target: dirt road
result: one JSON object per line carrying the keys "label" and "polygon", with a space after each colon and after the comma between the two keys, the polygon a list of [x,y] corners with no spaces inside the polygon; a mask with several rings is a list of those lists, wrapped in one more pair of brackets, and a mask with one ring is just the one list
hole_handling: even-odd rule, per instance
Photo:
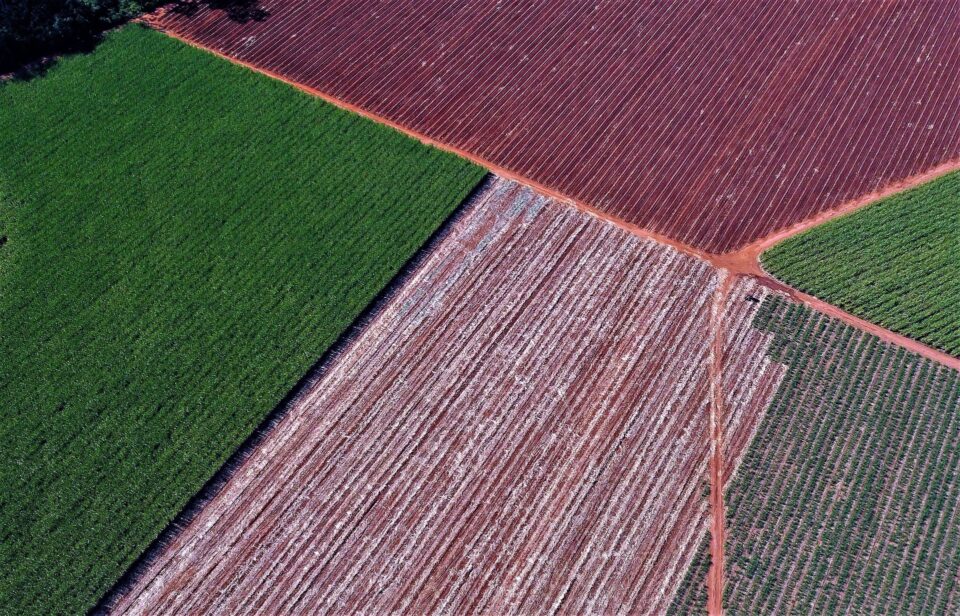
{"label": "dirt road", "polygon": [[711,539],[710,543],[711,557],[711,564],[708,576],[708,610],[710,614],[722,614],[722,602],[724,575],[725,513],[723,492],[724,494],[723,428],[725,424],[723,375],[724,365],[725,331],[725,309],[735,276],[722,271],[719,285],[715,293],[710,319],[711,335],[711,347],[709,373],[710,385],[710,421],[711,443],[710,480]]}

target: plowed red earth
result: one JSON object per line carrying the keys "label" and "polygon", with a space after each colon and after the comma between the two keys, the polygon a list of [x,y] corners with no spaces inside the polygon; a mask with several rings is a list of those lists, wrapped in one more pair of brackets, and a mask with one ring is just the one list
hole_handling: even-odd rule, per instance
{"label": "plowed red earth", "polygon": [[[709,365],[714,357],[711,315],[721,277],[711,265],[501,179],[487,186],[396,295],[292,407],[225,486],[163,550],[114,608],[120,613],[421,613],[663,613],[708,528],[708,503],[704,495],[711,453]],[[725,477],[730,475],[783,376],[783,368],[766,358],[768,335],[749,326],[756,306],[744,297],[767,293],[753,281],[739,280],[713,309],[723,311],[722,372]]]}
{"label": "plowed red earth", "polygon": [[788,3],[679,1],[583,2],[576,0],[535,0],[524,3],[432,0],[328,2],[309,0],[264,0],[262,21],[200,6],[192,17],[170,11],[157,22],[186,38],[325,93],[591,205],[625,221],[713,253],[729,252],[857,197],[960,156],[960,2],[852,2],[809,0]]}

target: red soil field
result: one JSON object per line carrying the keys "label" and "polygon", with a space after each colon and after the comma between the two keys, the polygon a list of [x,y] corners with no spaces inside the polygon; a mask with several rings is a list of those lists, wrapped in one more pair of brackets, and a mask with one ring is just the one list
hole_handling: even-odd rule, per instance
{"label": "red soil field", "polygon": [[182,37],[323,92],[429,138],[476,156],[490,167],[506,169],[633,224],[712,253],[729,252],[859,196],[960,157],[960,7],[958,2],[858,2],[807,0],[792,3],[667,1],[591,2],[544,0],[519,3],[432,0],[331,2],[265,0],[261,21],[198,5],[192,17],[170,11],[155,22]]}
{"label": "red soil field", "polygon": [[[629,233],[617,226],[505,180],[493,179],[476,197],[393,297],[313,384],[300,392],[289,410],[206,506],[159,553],[113,606],[115,613],[317,613],[530,613],[535,611],[660,613],[665,610],[708,529],[707,472],[711,451],[708,367],[711,363],[711,310],[721,276],[706,262]],[[722,373],[725,477],[732,473],[784,373],[765,354],[771,335],[749,326],[758,305],[745,299],[768,293],[753,281],[737,281],[723,304]]]}

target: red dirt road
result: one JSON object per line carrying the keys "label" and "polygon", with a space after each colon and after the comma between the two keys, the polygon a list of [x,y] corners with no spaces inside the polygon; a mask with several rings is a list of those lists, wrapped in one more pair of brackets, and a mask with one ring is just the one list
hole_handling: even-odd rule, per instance
{"label": "red dirt road", "polygon": [[[478,163],[527,184],[532,184],[543,192],[568,202],[580,210],[618,226],[631,234],[652,239],[697,257],[731,273],[730,278],[747,276],[774,290],[785,293],[795,300],[856,327],[956,370],[960,370],[960,360],[856,317],[822,301],[779,283],[762,270],[758,260],[759,254],[773,244],[836,217],[853,211],[889,194],[903,190],[957,168],[959,163],[955,160],[903,180],[894,182],[877,191],[850,201],[756,241],[738,251],[722,255],[714,255],[641,227],[579,200],[575,200],[503,169],[466,151],[436,141],[391,122],[385,122],[427,143],[472,159]],[[723,578],[723,493],[715,487],[728,482],[749,442],[765,407],[763,401],[750,405],[757,410],[752,413],[731,414],[747,420],[729,418],[721,435],[726,437],[717,451],[728,451],[722,462],[712,459],[710,472],[712,501],[711,548],[714,562],[721,563],[719,567],[712,568],[708,580],[709,608],[713,614],[722,611]],[[251,65],[246,66],[287,82],[300,89],[378,121],[385,120],[364,109],[344,103],[322,92]],[[726,389],[731,399],[736,399],[735,385],[727,382]],[[682,577],[682,569],[671,578],[674,589]],[[235,57],[223,56],[236,63]],[[754,295],[762,295],[761,291],[754,291]],[[725,469],[725,473],[718,473],[718,469]],[[774,382],[768,379],[768,388]],[[776,373],[768,368],[768,374]]]}
{"label": "red dirt road", "polygon": [[823,212],[790,228],[776,232],[733,253],[722,255],[707,255],[707,259],[716,266],[737,274],[752,276],[768,287],[786,294],[796,301],[886,341],[960,372],[960,359],[923,343],[895,332],[851,314],[825,301],[786,285],[764,270],[760,262],[762,253],[780,242],[837,218],[850,214],[893,194],[907,190],[946,174],[960,169],[960,159],[956,159],[900,181],[888,185],[879,190],[849,201],[829,211]]}
{"label": "red dirt road", "polygon": [[722,614],[722,607],[724,572],[725,522],[724,493],[726,485],[724,475],[724,407],[725,389],[724,384],[725,313],[734,277],[721,270],[720,281],[716,291],[711,310],[711,351],[709,376],[710,384],[710,416],[711,450],[710,472],[711,482],[710,496],[711,536],[710,546],[711,554],[711,564],[708,576],[708,612],[713,615]]}
{"label": "red dirt road", "polygon": [[802,292],[779,281],[763,269],[755,257],[748,255],[737,255],[736,261],[725,259],[716,264],[718,267],[726,269],[733,274],[751,277],[770,289],[788,295],[792,300],[806,305],[820,312],[844,322],[856,328],[874,335],[886,342],[899,346],[928,359],[960,372],[960,359],[916,340],[894,332],[874,323],[864,320],[818,298]]}
{"label": "red dirt road", "polygon": [[[767,287],[787,294],[794,299],[888,341],[960,371],[960,360],[853,316],[831,305],[781,284],[761,269],[757,260],[760,253],[774,243],[840,215],[848,213],[877,199],[960,167],[958,134],[940,123],[926,124],[937,129],[936,134],[927,134],[934,129],[909,135],[889,123],[894,116],[907,125],[915,125],[924,114],[939,114],[936,118],[949,118],[955,110],[936,108],[937,101],[959,101],[957,76],[943,78],[939,85],[949,93],[945,99],[933,94],[917,104],[915,117],[902,108],[892,116],[879,107],[868,106],[868,116],[856,115],[857,132],[851,136],[846,117],[831,119],[830,129],[845,135],[854,155],[842,160],[832,158],[838,154],[815,140],[793,145],[793,150],[773,148],[782,158],[774,157],[745,166],[758,179],[771,171],[762,166],[784,161],[784,168],[802,158],[806,158],[798,167],[784,174],[782,169],[775,174],[777,180],[785,178],[783,182],[768,182],[780,191],[773,199],[763,181],[746,182],[747,189],[734,197],[715,198],[721,186],[735,186],[738,191],[740,184],[718,184],[704,175],[691,182],[688,196],[677,201],[687,210],[683,216],[676,217],[662,207],[655,164],[645,185],[655,196],[653,202],[630,202],[631,197],[619,187],[608,187],[601,200],[589,189],[582,189],[583,179],[577,175],[578,169],[561,159],[569,154],[561,146],[546,144],[540,149],[561,152],[560,160],[536,162],[533,168],[502,154],[493,155],[483,147],[482,139],[463,141],[438,133],[430,120],[410,121],[401,102],[397,109],[384,109],[371,99],[361,101],[335,86],[311,86],[313,73],[290,73],[282,63],[274,69],[263,69],[262,59],[244,50],[259,48],[255,35],[245,42],[241,51],[223,46],[221,36],[233,36],[230,32],[257,26],[224,25],[214,13],[203,16],[206,24],[198,30],[192,29],[197,22],[175,17],[161,18],[160,23],[174,30],[175,35],[202,46],[216,45],[214,52],[283,80],[329,101],[395,127],[433,145],[465,156],[508,177],[521,180],[555,196],[574,195],[573,206],[612,222],[634,234],[655,239],[730,271],[726,284],[743,275],[750,276]],[[750,431],[741,434],[716,428],[724,425],[723,402],[712,401],[710,434],[714,453],[710,458],[713,563],[720,563],[711,570],[708,582],[711,614],[722,610],[723,576],[723,491],[716,486],[725,485],[736,466],[738,452],[725,459],[723,453],[732,446],[724,440],[734,440],[745,448]],[[740,144],[735,144],[705,160],[727,166],[725,182],[739,181],[743,152],[734,155]],[[927,48],[925,61],[938,56],[938,66],[955,66],[957,57],[956,44],[941,41]],[[824,165],[832,165],[832,183],[825,184],[804,171],[812,168],[817,174]],[[900,143],[903,149],[895,153],[875,149],[879,137]],[[618,146],[625,151],[635,148],[640,152],[647,146],[640,137],[623,135],[629,143]],[[876,83],[867,78],[858,82],[860,92],[878,88],[882,93],[891,83]],[[776,122],[778,111],[792,106],[773,104],[772,116],[757,122],[754,128]],[[571,183],[554,179],[550,165],[564,165]],[[601,148],[598,154],[616,169],[618,154],[612,155]],[[878,75],[882,73],[888,78],[899,69],[871,64]],[[904,88],[892,100],[890,107],[907,106],[900,98],[911,94]],[[521,144],[519,160],[526,161],[539,154],[525,150],[527,144]],[[834,101],[835,109],[850,111],[851,100]],[[792,203],[791,208],[773,208],[764,201],[768,197],[771,203]],[[724,363],[711,362],[711,368],[722,376]],[[643,165],[642,155],[634,152],[633,164]],[[721,256],[706,251],[719,251],[742,246]],[[938,37],[937,31],[928,29],[921,37]],[[735,139],[744,138],[743,129],[734,127]],[[728,216],[750,224],[730,223],[724,219]],[[790,144],[791,137],[777,136],[783,144]],[[833,136],[829,142],[844,145],[839,137]],[[800,104],[791,113],[807,113]],[[867,35],[879,33],[875,22]],[[944,23],[956,21],[956,16],[945,16]],[[843,58],[833,58],[830,62],[844,64]],[[277,3],[284,12],[289,2]],[[216,32],[204,28],[216,26],[223,29]],[[853,36],[854,29],[838,36]],[[763,135],[769,136],[763,129],[753,135]],[[723,330],[719,319],[715,332]],[[862,15],[861,25],[871,20]],[[706,203],[710,206],[697,209],[699,203]],[[727,161],[728,156],[736,157],[736,162]],[[248,62],[236,58],[257,58]],[[920,69],[921,73],[930,67],[925,64]],[[513,93],[525,94],[523,87]],[[874,156],[881,167],[872,164]],[[851,160],[860,166],[850,167]],[[797,190],[786,186],[792,182]],[[814,122],[808,129],[818,128]],[[578,136],[571,138],[576,145]],[[712,228],[721,230],[712,234]]]}
{"label": "red dirt road", "polygon": [[184,43],[212,54],[225,60],[283,82],[297,89],[338,107],[395,129],[422,143],[467,159],[503,178],[524,184],[543,194],[564,202],[595,217],[612,223],[635,235],[651,239],[707,261],[713,261],[717,256],[667,236],[642,227],[569,195],[505,168],[470,151],[434,139],[427,135],[340,99],[320,90],[290,79],[280,74],[225,54],[176,32],[163,27],[165,10],[161,9],[154,14],[142,18],[140,22],[162,30],[167,35]]}
{"label": "red dirt road", "polygon": [[759,258],[762,253],[782,241],[837,218],[864,208],[894,194],[905,191],[931,181],[948,173],[960,170],[960,157],[931,168],[910,177],[887,184],[880,189],[860,196],[841,204],[837,207],[820,213],[791,227],[777,231],[746,246],[733,253],[718,256],[716,260],[729,259],[732,263],[741,262],[746,259],[752,262],[759,262]]}
{"label": "red dirt road", "polygon": [[538,0],[522,3],[416,1],[313,2],[309,0],[264,0],[265,19],[239,22],[202,4],[194,16],[169,13],[158,21],[178,35],[322,92],[526,178],[655,233],[717,254],[732,251],[856,197],[960,157],[960,38],[956,34],[960,4],[953,2],[842,2],[805,0],[785,5],[759,1],[715,3],[690,0],[581,3],[574,0]]}
{"label": "red dirt road", "polygon": [[795,301],[802,303],[822,313],[840,320],[856,328],[874,335],[886,342],[902,347],[911,352],[934,361],[954,370],[960,371],[960,358],[955,357],[915,340],[893,332],[883,327],[855,316],[813,296],[803,293],[785,285],[767,274],[757,279],[763,284],[774,290],[781,291]]}
{"label": "red dirt road", "polygon": [[[434,140],[390,121],[384,122],[431,145],[457,153],[509,177],[534,186],[547,194],[566,201],[580,210],[617,225],[631,234],[649,238],[695,256],[731,273],[730,278],[748,276],[771,289],[785,293],[795,300],[895,344],[954,369],[960,371],[960,360],[915,341],[858,318],[818,299],[802,293],[775,280],[760,268],[758,258],[760,253],[775,243],[829,220],[853,211],[889,194],[908,188],[958,168],[960,161],[950,161],[906,179],[893,182],[879,190],[852,200],[755,241],[739,251],[722,255],[714,255],[649,230],[581,201],[573,199],[501,168],[468,152]],[[708,581],[709,608],[712,614],[722,611],[724,530],[723,493],[715,487],[728,482],[749,442],[765,407],[761,406],[749,421],[743,421],[739,430],[728,420],[720,448],[713,442],[718,451],[732,451],[727,459],[710,461],[712,531],[711,544],[713,562],[722,564],[711,569]],[[343,102],[312,88],[228,56],[223,57],[287,82],[300,89],[378,121],[385,120],[366,110]],[[673,588],[683,575],[677,575]],[[728,395],[735,395],[727,384]]]}
{"label": "red dirt road", "polygon": [[[782,367],[765,356],[770,336],[750,326],[756,306],[744,297],[766,293],[750,279],[736,282],[726,299],[718,299],[719,276],[708,263],[635,235],[507,181],[495,180],[485,189],[385,308],[306,391],[206,507],[169,543],[114,608],[119,613],[259,612],[264,613],[531,613],[663,613],[710,524],[703,488],[712,458],[728,465],[738,459],[783,376]],[[722,358],[722,413],[714,416],[714,429],[737,435],[711,455],[711,352]],[[712,313],[722,313],[727,337],[711,337]]]}

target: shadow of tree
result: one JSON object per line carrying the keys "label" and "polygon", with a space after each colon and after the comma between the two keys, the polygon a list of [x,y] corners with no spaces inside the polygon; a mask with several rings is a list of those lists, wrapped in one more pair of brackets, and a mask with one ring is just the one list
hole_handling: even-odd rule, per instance
{"label": "shadow of tree", "polygon": [[[58,9],[41,12],[24,10],[15,12],[0,0],[0,19],[5,19],[6,23],[0,23],[0,85],[7,80],[19,81],[41,77],[61,56],[92,52],[102,40],[104,32],[120,25],[139,14],[138,10],[129,8],[97,12],[97,5],[120,5],[114,0],[89,0],[84,3],[62,3]],[[230,20],[241,23],[265,21],[271,14],[256,0],[175,0],[170,4],[153,0],[142,0],[134,5],[144,13],[165,6],[171,11],[189,17],[204,8],[223,12]],[[52,34],[53,24],[72,23],[74,20],[77,25]],[[85,7],[86,14],[80,16],[69,14],[75,4]],[[15,0],[25,7],[33,0]]]}
{"label": "shadow of tree", "polygon": [[247,23],[251,21],[263,21],[271,14],[259,4],[259,0],[179,0],[171,6],[171,11],[186,16],[193,16],[203,7],[224,12],[230,20],[241,23]]}
{"label": "shadow of tree", "polygon": [[92,52],[103,39],[103,32],[92,32],[83,34],[66,41],[60,41],[52,45],[44,46],[37,50],[29,50],[5,54],[0,61],[0,85],[5,81],[26,81],[43,76],[54,65],[60,57],[77,54],[84,54]]}

